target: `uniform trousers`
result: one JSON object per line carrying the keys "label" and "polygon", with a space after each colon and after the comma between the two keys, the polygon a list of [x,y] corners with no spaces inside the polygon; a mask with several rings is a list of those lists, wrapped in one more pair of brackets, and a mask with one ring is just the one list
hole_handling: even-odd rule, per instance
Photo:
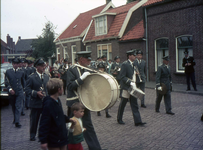
{"label": "uniform trousers", "polygon": [[[137,88],[140,88],[144,93],[145,91],[145,82],[139,82],[141,83],[136,83]],[[141,105],[144,105],[145,101],[144,103],[145,97],[144,95],[143,98],[141,100]]]}
{"label": "uniform trousers", "polygon": [[168,92],[164,95],[162,95],[157,92],[157,95],[155,109],[157,111],[159,111],[161,101],[163,96],[164,96],[164,98],[165,108],[166,112],[171,112],[171,108],[172,110],[171,105],[171,91],[169,90],[166,91]]}
{"label": "uniform trousers", "polygon": [[[139,111],[138,103],[137,102],[137,98],[134,97],[130,95],[129,101],[130,99],[130,104],[134,120],[134,123],[142,123],[141,117]],[[129,99],[125,98],[122,97],[120,102],[117,116],[117,120],[120,121],[122,120],[124,109],[128,100]]]}
{"label": "uniform trousers", "polygon": [[12,111],[14,116],[14,123],[18,123],[20,122],[20,118],[22,107],[23,96],[24,98],[23,93],[24,92],[20,92],[20,94],[18,95],[9,95],[9,101],[12,107]]}
{"label": "uniform trousers", "polygon": [[66,88],[67,84],[66,86],[66,80],[63,79],[62,82],[63,80],[63,85],[64,95],[66,92]]}
{"label": "uniform trousers", "polygon": [[24,113],[25,103],[25,101],[26,95],[23,95],[22,108],[21,113]]}
{"label": "uniform trousers", "polygon": [[25,106],[28,110],[29,106],[30,100],[30,95],[26,94],[25,99]]}
{"label": "uniform trousers", "polygon": [[190,78],[192,82],[192,84],[194,89],[196,89],[195,75],[195,73],[193,72],[191,73],[184,73],[186,74],[187,88],[189,91],[190,89]]}
{"label": "uniform trousers", "polygon": [[30,117],[30,138],[35,138],[37,132],[38,124],[40,117],[40,116],[42,112],[42,108],[31,108]]}

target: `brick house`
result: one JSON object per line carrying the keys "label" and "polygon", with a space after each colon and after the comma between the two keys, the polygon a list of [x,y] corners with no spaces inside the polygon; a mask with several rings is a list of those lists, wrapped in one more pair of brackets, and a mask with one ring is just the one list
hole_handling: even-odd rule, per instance
{"label": "brick house", "polygon": [[114,57],[118,55],[121,57],[121,61],[127,60],[126,59],[126,51],[136,48],[137,49],[145,49],[144,33],[143,18],[143,10],[142,5],[148,0],[144,0],[140,1],[135,1],[125,5],[119,7],[113,8],[110,9],[102,13],[92,16],[93,20],[90,25],[90,27],[85,36],[83,40],[83,41],[86,46],[87,47],[91,47],[93,60],[100,56],[105,55],[107,56],[107,59],[114,59]]}
{"label": "brick house", "polygon": [[[106,4],[88,11],[83,13],[79,14],[73,22],[55,39],[56,49],[56,59],[59,60],[62,58],[69,58],[69,61],[73,63],[74,63],[74,59],[76,58],[76,52],[84,50],[86,48],[83,43],[82,40],[86,32],[89,27],[90,22],[92,22],[92,16],[103,12],[109,9],[110,8],[114,8],[115,6],[111,3],[113,2],[110,2]],[[90,50],[92,49],[87,49]]]}
{"label": "brick house", "polygon": [[172,79],[174,83],[181,83],[185,84],[186,80],[184,76],[184,69],[182,66],[182,60],[184,56],[184,50],[187,49],[189,50],[189,55],[194,57],[196,62],[195,71],[196,80],[197,84],[203,84],[203,71],[202,67],[203,63],[203,53],[202,49],[203,39],[203,0],[182,0],[178,1],[172,0],[150,0],[144,4],[143,8],[146,14],[145,13],[146,18],[143,20],[147,20],[147,29],[146,27],[148,46],[148,59],[149,68],[148,66],[149,80],[151,81],[155,81],[155,73],[157,70],[157,66],[160,65],[163,56],[168,55],[170,56],[170,63],[171,69]]}
{"label": "brick house", "polygon": [[35,40],[37,40],[37,38],[31,39],[21,39],[21,38],[19,35],[18,40],[16,43],[16,54],[27,54],[25,55],[30,56],[34,50],[34,47],[32,47],[32,42]]}

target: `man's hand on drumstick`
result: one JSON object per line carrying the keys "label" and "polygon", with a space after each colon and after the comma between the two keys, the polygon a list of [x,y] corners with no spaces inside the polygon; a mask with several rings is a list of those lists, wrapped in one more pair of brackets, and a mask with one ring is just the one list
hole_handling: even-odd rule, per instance
{"label": "man's hand on drumstick", "polygon": [[90,72],[84,72],[80,78],[82,80],[84,80],[89,74],[90,76]]}

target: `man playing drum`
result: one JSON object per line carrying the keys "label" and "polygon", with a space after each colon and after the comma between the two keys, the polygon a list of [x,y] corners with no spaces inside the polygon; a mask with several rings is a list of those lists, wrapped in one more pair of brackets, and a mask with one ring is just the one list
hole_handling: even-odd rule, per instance
{"label": "man playing drum", "polygon": [[128,89],[131,87],[132,89],[136,89],[136,83],[135,85],[136,78],[136,74],[134,69],[133,62],[135,61],[136,57],[135,50],[131,50],[126,52],[128,60],[123,63],[121,67],[120,77],[121,81],[120,80],[121,92],[121,99],[119,107],[117,116],[117,120],[119,124],[126,124],[122,121],[123,113],[124,109],[129,98],[131,108],[132,110],[135,126],[142,126],[147,123],[144,123],[142,122],[141,117],[139,111],[137,100],[138,99],[134,97],[128,93]]}
{"label": "man playing drum", "polygon": [[[90,73],[86,70],[74,65],[70,67],[67,72],[67,105],[69,110],[73,103],[78,102],[79,102],[79,97],[77,93],[77,88],[84,83],[83,81]],[[91,120],[90,110],[89,110],[86,108],[85,107],[84,115],[82,119],[83,124],[84,128],[88,129],[84,133],[84,137],[87,144],[90,150],[101,150],[100,144],[98,140]],[[78,64],[82,66],[86,67],[90,64],[91,60],[91,52],[89,51],[81,51],[76,53],[78,57]],[[73,117],[71,116],[69,115],[69,117]]]}

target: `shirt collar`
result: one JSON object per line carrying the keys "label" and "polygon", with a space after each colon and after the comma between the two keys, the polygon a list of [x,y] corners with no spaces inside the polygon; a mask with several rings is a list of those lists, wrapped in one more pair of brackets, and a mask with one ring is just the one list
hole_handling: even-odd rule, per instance
{"label": "shirt collar", "polygon": [[14,72],[16,70],[17,72],[19,68],[15,69],[13,67]]}
{"label": "shirt collar", "polygon": [[133,62],[129,59],[128,60],[133,67]]}
{"label": "shirt collar", "polygon": [[36,69],[36,73],[39,75],[40,79],[42,74],[43,77],[43,72],[41,75]]}

